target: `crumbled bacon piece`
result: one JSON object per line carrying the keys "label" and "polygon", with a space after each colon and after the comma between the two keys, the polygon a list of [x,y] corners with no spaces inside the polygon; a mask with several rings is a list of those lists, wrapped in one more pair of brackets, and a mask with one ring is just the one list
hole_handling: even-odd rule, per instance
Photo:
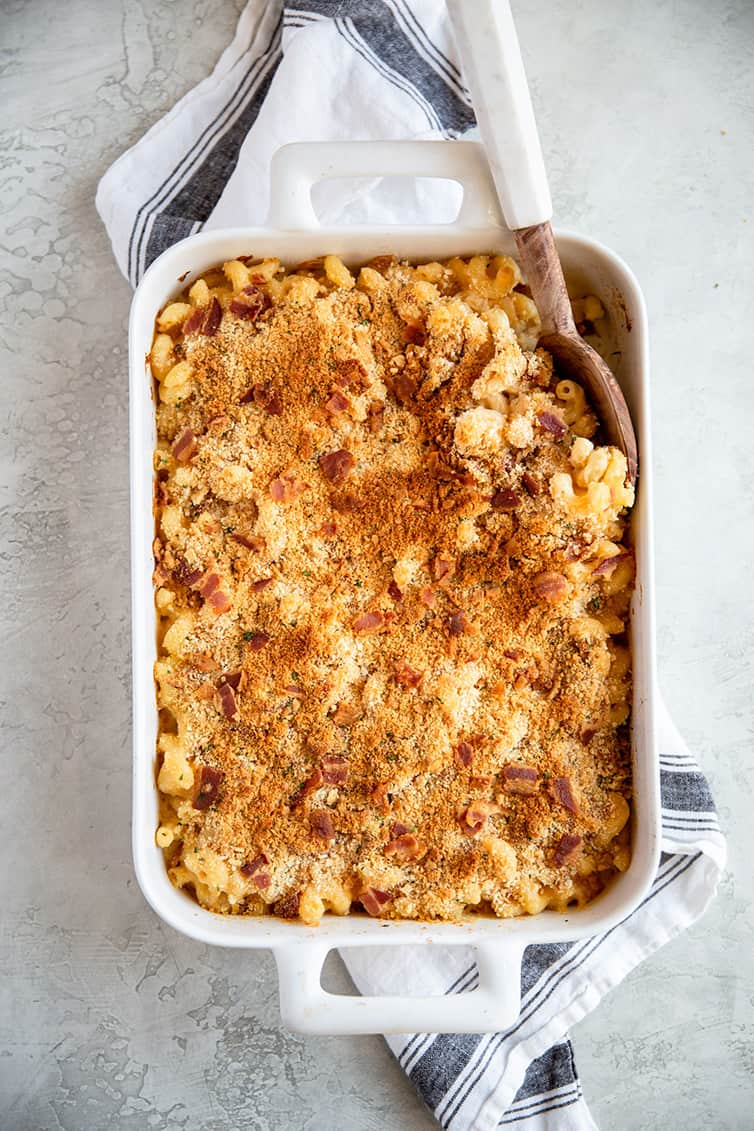
{"label": "crumbled bacon piece", "polygon": [[347,726],[358,720],[361,716],[361,712],[358,707],[341,702],[338,705],[331,718],[335,724],[341,726]]}
{"label": "crumbled bacon piece", "polygon": [[274,580],[273,578],[262,578],[253,582],[250,587],[253,592],[258,594],[273,584]]}
{"label": "crumbled bacon piece", "polygon": [[570,782],[567,777],[557,777],[552,779],[549,785],[549,790],[553,799],[569,811],[577,815],[579,810],[573,795]]}
{"label": "crumbled bacon piece", "polygon": [[403,594],[394,579],[391,581],[388,587],[388,594],[395,602],[400,603],[403,599]]}
{"label": "crumbled bacon piece", "polygon": [[302,698],[304,694],[303,688],[297,684],[289,684],[284,686],[283,690],[297,698]]}
{"label": "crumbled bacon piece", "polygon": [[218,694],[220,709],[222,713],[227,719],[232,720],[238,717],[239,713],[238,707],[234,691],[229,683],[225,682],[220,684],[217,690]]}
{"label": "crumbled bacon piece", "polygon": [[503,767],[503,788],[506,793],[522,795],[532,795],[537,793],[539,789],[539,776],[537,770],[531,767],[515,764],[508,764]]}
{"label": "crumbled bacon piece", "polygon": [[201,568],[193,568],[188,564],[184,558],[178,560],[176,565],[172,572],[173,579],[179,583],[189,588],[195,586],[203,575]]}
{"label": "crumbled bacon piece", "polygon": [[229,594],[217,588],[208,598],[207,602],[214,612],[218,614],[226,612],[231,608],[233,603],[232,598]]}
{"label": "crumbled bacon piece", "polygon": [[567,580],[561,573],[547,571],[534,576],[532,580],[532,588],[535,596],[549,603],[554,604],[561,602],[566,597],[567,591]]}
{"label": "crumbled bacon piece", "polygon": [[358,898],[370,916],[377,917],[380,915],[382,907],[393,899],[390,894],[370,886],[363,890],[360,894]]}
{"label": "crumbled bacon piece", "polygon": [[395,822],[392,827],[392,836],[395,838],[399,837],[410,832],[410,827],[400,822]]}
{"label": "crumbled bacon piece", "polygon": [[201,586],[199,588],[200,596],[207,598],[216,591],[221,582],[221,578],[217,573],[210,571],[205,576]]}
{"label": "crumbled bacon piece", "polygon": [[572,863],[580,854],[582,842],[582,837],[575,834],[565,833],[561,837],[554,851],[553,858],[553,864],[557,869],[567,863]]}
{"label": "crumbled bacon piece", "polygon": [[309,816],[309,822],[312,833],[318,838],[329,841],[335,838],[335,831],[330,814],[325,810],[313,810]]}
{"label": "crumbled bacon piece", "polygon": [[251,652],[255,653],[260,651],[270,642],[270,636],[266,633],[262,631],[252,632],[245,641],[247,649]]}
{"label": "crumbled bacon piece", "polygon": [[262,383],[256,383],[241,399],[240,404],[246,404],[252,401],[271,415],[278,416],[282,414],[282,402],[279,394],[273,387],[269,380]]}
{"label": "crumbled bacon piece", "polygon": [[385,623],[385,616],[379,611],[371,611],[358,615],[352,623],[353,632],[364,635],[370,635],[380,631]]}
{"label": "crumbled bacon piece", "polygon": [[349,402],[345,396],[340,392],[336,391],[329,397],[324,406],[327,411],[332,414],[338,414],[346,411],[349,407]]}
{"label": "crumbled bacon piece", "polygon": [[493,494],[490,503],[492,509],[501,512],[509,512],[513,511],[520,505],[521,499],[520,495],[514,490],[510,488],[501,488]]}
{"label": "crumbled bacon piece", "polygon": [[397,858],[401,862],[417,861],[427,853],[427,846],[412,834],[406,833],[398,836],[386,844],[384,850],[385,856]]}
{"label": "crumbled bacon piece", "polygon": [[415,688],[419,686],[424,677],[424,671],[415,671],[409,664],[404,661],[399,661],[395,669],[395,679],[397,683],[406,688]]}
{"label": "crumbled bacon piece", "polygon": [[197,450],[196,436],[190,428],[186,428],[183,432],[172,445],[172,453],[177,462],[184,464],[189,462]]}
{"label": "crumbled bacon piece", "polygon": [[243,864],[240,868],[241,873],[248,878],[254,875],[260,868],[270,863],[265,853],[259,853],[254,859]]}
{"label": "crumbled bacon piece", "polygon": [[230,304],[230,310],[240,318],[246,320],[256,321],[264,310],[271,304],[267,295],[256,286],[252,284],[243,289],[242,294],[233,299]]}
{"label": "crumbled bacon piece", "polygon": [[368,406],[367,413],[367,425],[369,430],[372,434],[376,433],[383,427],[385,407],[383,402],[375,401]]}
{"label": "crumbled bacon piece", "polygon": [[426,338],[425,331],[419,326],[411,324],[407,324],[405,328],[405,339],[410,344],[414,344],[418,346],[424,346]]}
{"label": "crumbled bacon piece", "polygon": [[315,792],[323,785],[324,779],[322,771],[319,767],[315,767],[311,775],[295,792],[292,796],[289,803],[290,808],[294,809],[300,805],[306,797]]}
{"label": "crumbled bacon piece", "polygon": [[223,773],[207,765],[202,765],[199,774],[195,776],[195,790],[192,804],[194,809],[202,811],[207,809],[217,801],[221,784],[224,777]]}
{"label": "crumbled bacon piece", "polygon": [[625,551],[611,557],[603,558],[592,570],[593,575],[600,576],[611,573],[621,561],[630,560],[632,556],[631,552]]}
{"label": "crumbled bacon piece", "polygon": [[523,652],[517,648],[511,649],[505,649],[503,654],[507,658],[514,662],[520,660],[523,656]]}
{"label": "crumbled bacon piece", "polygon": [[531,497],[535,497],[539,495],[541,490],[539,483],[528,471],[524,471],[522,478],[523,485],[527,492]]}
{"label": "crumbled bacon piece", "polygon": [[182,332],[184,336],[191,334],[199,330],[203,323],[205,318],[205,308],[201,307],[195,307],[183,323],[182,328]]}
{"label": "crumbled bacon piece", "polygon": [[455,759],[458,765],[462,768],[468,768],[471,764],[473,757],[473,749],[472,745],[465,741],[460,741],[454,748]]}
{"label": "crumbled bacon piece", "polygon": [[584,745],[588,745],[595,736],[598,728],[592,726],[589,726],[582,728],[579,737],[580,742]]}
{"label": "crumbled bacon piece", "polygon": [[454,575],[456,571],[456,560],[448,555],[441,553],[435,557],[433,565],[433,577],[441,584],[447,584]]}
{"label": "crumbled bacon piece", "polygon": [[431,587],[424,587],[420,592],[419,596],[422,603],[430,608],[434,607],[436,603],[436,593]]}
{"label": "crumbled bacon piece", "polygon": [[566,435],[567,427],[563,420],[552,412],[544,411],[538,415],[538,420],[543,429],[550,433],[556,440],[560,440]]}
{"label": "crumbled bacon piece", "polygon": [[356,462],[355,457],[348,451],[343,448],[320,455],[318,462],[322,472],[329,481],[337,484],[343,482],[355,466]]}
{"label": "crumbled bacon piece", "polygon": [[234,691],[239,689],[239,687],[243,678],[243,672],[239,670],[238,670],[224,674],[220,679],[220,683],[227,683]]}
{"label": "crumbled bacon piece", "polygon": [[216,296],[212,297],[202,329],[203,334],[211,337],[217,334],[222,319],[223,313],[222,308]]}
{"label": "crumbled bacon piece", "polygon": [[462,821],[465,826],[465,831],[470,835],[477,835],[486,822],[488,817],[500,811],[500,807],[494,802],[483,800],[479,800],[471,803],[462,815]]}
{"label": "crumbled bacon piece", "polygon": [[321,765],[324,784],[335,785],[341,785],[347,783],[349,766],[348,759],[341,755],[329,754],[322,758]]}
{"label": "crumbled bacon piece", "polygon": [[415,396],[417,388],[417,384],[414,378],[409,374],[404,371],[397,374],[393,379],[392,384],[392,391],[397,400],[403,404],[408,404],[412,402]]}
{"label": "crumbled bacon piece", "polygon": [[286,919],[295,919],[298,917],[301,892],[293,892],[276,901],[273,905],[274,914],[279,917]]}
{"label": "crumbled bacon piece", "polygon": [[269,873],[259,872],[253,877],[253,884],[260,890],[265,890],[271,885],[271,878]]}
{"label": "crumbled bacon piece", "polygon": [[356,359],[348,359],[337,362],[337,373],[335,380],[340,387],[357,391],[364,388],[369,384],[367,371],[361,362]]}
{"label": "crumbled bacon piece", "polygon": [[465,611],[459,610],[451,615],[449,619],[449,632],[452,637],[456,637],[472,631],[472,625]]}
{"label": "crumbled bacon piece", "polygon": [[334,537],[337,533],[337,524],[334,522],[325,522],[319,529],[319,534],[323,537],[327,538]]}
{"label": "crumbled bacon piece", "polygon": [[269,493],[273,500],[277,502],[289,503],[300,497],[307,485],[295,475],[291,474],[284,474],[272,480],[269,486]]}
{"label": "crumbled bacon piece", "polygon": [[254,535],[249,536],[239,533],[234,533],[230,535],[232,540],[243,546],[253,552],[260,552],[264,547],[264,540]]}

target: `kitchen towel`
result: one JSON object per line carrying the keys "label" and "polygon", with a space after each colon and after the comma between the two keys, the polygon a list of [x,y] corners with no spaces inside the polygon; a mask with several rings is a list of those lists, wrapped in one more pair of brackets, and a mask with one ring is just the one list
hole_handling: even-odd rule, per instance
{"label": "kitchen towel", "polygon": [[[473,112],[458,67],[444,5],[438,0],[301,0],[295,7],[272,0],[250,0],[241,14],[235,37],[211,74],[109,169],[99,185],[96,201],[122,272],[136,286],[148,264],[173,242],[202,229],[263,224],[269,203],[268,177],[271,154],[281,145],[296,140],[460,137],[475,126]],[[450,1131],[474,1131],[513,1126],[529,1131],[584,1131],[595,1126],[582,1095],[567,1032],[641,961],[700,917],[712,897],[725,862],[725,846],[707,783],[665,711],[659,712],[664,852],[655,882],[641,906],[625,921],[604,934],[584,941],[528,947],[521,968],[522,1009],[510,1030],[492,1035],[407,1035],[387,1037],[391,1049],[440,1125]],[[349,950],[342,955],[357,986],[363,993],[461,993],[475,988],[477,975],[471,950],[416,948]],[[453,205],[455,189],[442,182],[372,182],[368,185],[330,183],[316,200],[326,222],[410,222],[443,217]]]}

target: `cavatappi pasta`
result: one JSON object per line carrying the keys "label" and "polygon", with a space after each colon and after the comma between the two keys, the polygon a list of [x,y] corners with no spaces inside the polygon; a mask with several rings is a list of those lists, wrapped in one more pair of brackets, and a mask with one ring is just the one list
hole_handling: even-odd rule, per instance
{"label": "cavatappi pasta", "polygon": [[[386,918],[454,919],[469,911],[511,916],[588,903],[630,859],[628,718],[631,675],[627,628],[634,559],[623,538],[633,494],[622,453],[598,443],[597,421],[579,384],[557,378],[550,355],[536,348],[540,320],[512,259],[495,255],[411,265],[385,255],[353,271],[333,255],[285,271],[278,260],[235,259],[201,278],[159,313],[150,359],[157,392],[155,598],[160,628],[156,678],[160,725],[157,748],[161,819],[156,835],[173,881],[215,912],[279,915],[316,923],[325,911],[344,914],[357,907]],[[586,333],[604,311],[591,295],[576,312]]]}

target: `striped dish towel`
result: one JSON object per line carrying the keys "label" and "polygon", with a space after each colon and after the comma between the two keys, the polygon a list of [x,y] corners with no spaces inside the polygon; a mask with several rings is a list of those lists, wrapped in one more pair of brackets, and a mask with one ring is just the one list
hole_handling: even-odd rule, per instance
{"label": "striped dish towel", "polygon": [[[436,0],[300,0],[295,7],[265,0],[250,0],[240,18],[236,34],[213,73],[105,173],[96,200],[121,270],[135,286],[151,261],[172,243],[201,229],[263,224],[269,203],[268,172],[272,152],[289,141],[361,138],[455,138],[474,126],[474,116],[459,73],[444,6]],[[698,918],[711,900],[725,861],[725,846],[707,783],[666,713],[660,712],[664,854],[651,892],[630,918],[602,935],[585,941],[528,947],[521,968],[522,1007],[518,1020],[507,1032],[490,1035],[406,1035],[386,1038],[396,1057],[442,1128],[464,1131],[516,1126],[529,1131],[582,1131],[596,1127],[584,1102],[567,1033],[640,962]],[[457,993],[474,989],[477,976],[471,953],[455,948],[390,948],[347,951],[343,957],[358,988],[365,993]],[[401,181],[401,186],[372,184],[369,193],[333,184],[318,204],[327,222],[412,222],[443,205],[444,186]]]}

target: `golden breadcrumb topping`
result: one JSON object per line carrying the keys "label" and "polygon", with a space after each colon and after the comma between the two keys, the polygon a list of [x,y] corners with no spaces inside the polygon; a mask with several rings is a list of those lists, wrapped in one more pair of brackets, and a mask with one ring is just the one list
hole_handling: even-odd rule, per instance
{"label": "golden breadcrumb topping", "polygon": [[[353,273],[334,256],[285,271],[276,260],[235,260],[209,273],[161,312],[150,359],[157,386],[155,587],[161,634],[158,661],[160,829],[172,880],[215,911],[298,917],[315,924],[326,910],[346,914],[355,904],[382,918],[454,919],[470,911],[512,916],[590,900],[629,862],[628,614],[634,563],[624,539],[626,509],[634,502],[621,452],[591,442],[598,425],[578,384],[559,380],[550,356],[535,346],[540,323],[514,261],[497,255],[414,266],[385,255]],[[605,312],[590,295],[590,326]]]}

